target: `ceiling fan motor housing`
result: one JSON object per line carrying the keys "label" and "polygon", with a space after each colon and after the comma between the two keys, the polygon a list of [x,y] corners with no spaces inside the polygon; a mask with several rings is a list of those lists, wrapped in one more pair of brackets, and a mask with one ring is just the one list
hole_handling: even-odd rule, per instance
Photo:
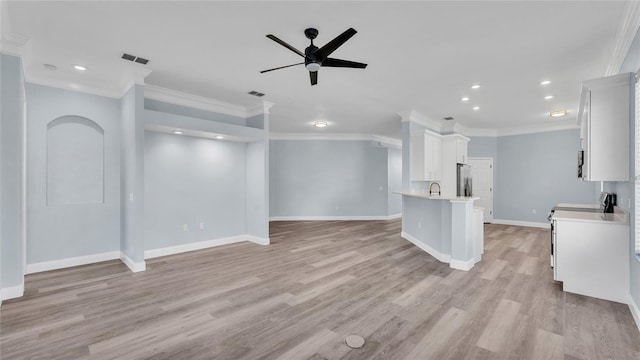
{"label": "ceiling fan motor housing", "polygon": [[[305,49],[305,68],[306,66],[309,70],[309,64],[316,64],[319,66],[317,67],[321,66],[321,64],[316,58],[315,54],[319,48],[314,45],[311,45]],[[312,65],[313,68],[316,65]]]}

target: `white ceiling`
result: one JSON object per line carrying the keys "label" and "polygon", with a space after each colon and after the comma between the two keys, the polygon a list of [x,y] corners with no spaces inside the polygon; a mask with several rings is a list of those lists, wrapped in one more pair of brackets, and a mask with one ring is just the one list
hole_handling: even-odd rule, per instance
{"label": "white ceiling", "polygon": [[[132,64],[118,58],[123,51],[150,59],[145,83],[248,107],[263,99],[275,104],[271,109],[271,131],[282,133],[307,133],[318,132],[372,134],[400,138],[400,112],[413,111],[434,121],[452,115],[458,124],[472,128],[506,129],[567,123],[576,120],[581,80],[604,76],[612,58],[627,3],[618,1],[487,2],[483,1],[411,2],[291,2],[223,2],[145,1],[113,2],[11,1],[2,8],[3,37],[20,35],[29,40],[25,53],[27,79],[44,83],[68,84],[70,88],[82,89],[92,84],[100,84],[106,94],[119,94],[131,79]],[[259,70],[300,62],[300,57],[264,36],[272,33],[302,51],[309,43],[302,32],[308,27],[316,27],[320,32],[315,44],[321,46],[348,28],[354,27],[358,33],[330,56],[370,64],[366,69],[321,68],[318,86],[310,86],[308,73],[302,65],[260,75]],[[566,108],[570,114],[563,120],[551,119],[548,112]],[[311,127],[311,122],[318,119],[327,120],[331,126],[321,130]],[[72,70],[71,64],[84,64],[90,69],[82,74]],[[251,89],[267,94],[261,100],[247,94]],[[58,71],[45,70],[44,63],[57,65]],[[547,86],[538,85],[545,78],[553,82]],[[468,103],[460,102],[462,95],[472,98]],[[477,90],[469,89],[476,82],[483,86]],[[544,95],[555,95],[553,100],[543,100]]]}

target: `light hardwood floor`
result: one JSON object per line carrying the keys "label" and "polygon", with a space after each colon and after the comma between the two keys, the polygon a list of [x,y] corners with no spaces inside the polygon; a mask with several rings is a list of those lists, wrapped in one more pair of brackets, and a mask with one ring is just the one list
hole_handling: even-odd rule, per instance
{"label": "light hardwood floor", "polygon": [[[640,359],[640,335],[626,305],[565,293],[552,279],[549,257],[549,230],[485,224],[486,249],[483,260],[468,272],[450,269],[400,237],[400,220],[376,221],[275,222],[271,224],[271,245],[237,244],[149,260],[145,272],[132,274],[118,260],[27,276],[25,297],[4,303],[0,309],[0,359],[12,359],[344,359]],[[362,349],[349,349],[343,339],[350,334],[361,334],[367,341]]]}

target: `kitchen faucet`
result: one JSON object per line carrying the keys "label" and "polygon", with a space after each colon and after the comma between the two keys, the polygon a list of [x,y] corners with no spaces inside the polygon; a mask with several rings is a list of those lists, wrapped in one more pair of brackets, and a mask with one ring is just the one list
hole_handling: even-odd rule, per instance
{"label": "kitchen faucet", "polygon": [[429,187],[429,195],[433,194],[432,193],[432,187],[435,185],[439,186],[438,187],[438,195],[441,195],[441,190],[440,186],[438,182],[431,182],[430,186]]}

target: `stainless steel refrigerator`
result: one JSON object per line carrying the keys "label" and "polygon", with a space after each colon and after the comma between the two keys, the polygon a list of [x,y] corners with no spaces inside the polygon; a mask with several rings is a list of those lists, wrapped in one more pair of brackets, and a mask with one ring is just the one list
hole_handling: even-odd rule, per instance
{"label": "stainless steel refrigerator", "polygon": [[457,164],[457,196],[464,196],[468,197],[472,196],[472,186],[471,167],[470,165],[462,164]]}

